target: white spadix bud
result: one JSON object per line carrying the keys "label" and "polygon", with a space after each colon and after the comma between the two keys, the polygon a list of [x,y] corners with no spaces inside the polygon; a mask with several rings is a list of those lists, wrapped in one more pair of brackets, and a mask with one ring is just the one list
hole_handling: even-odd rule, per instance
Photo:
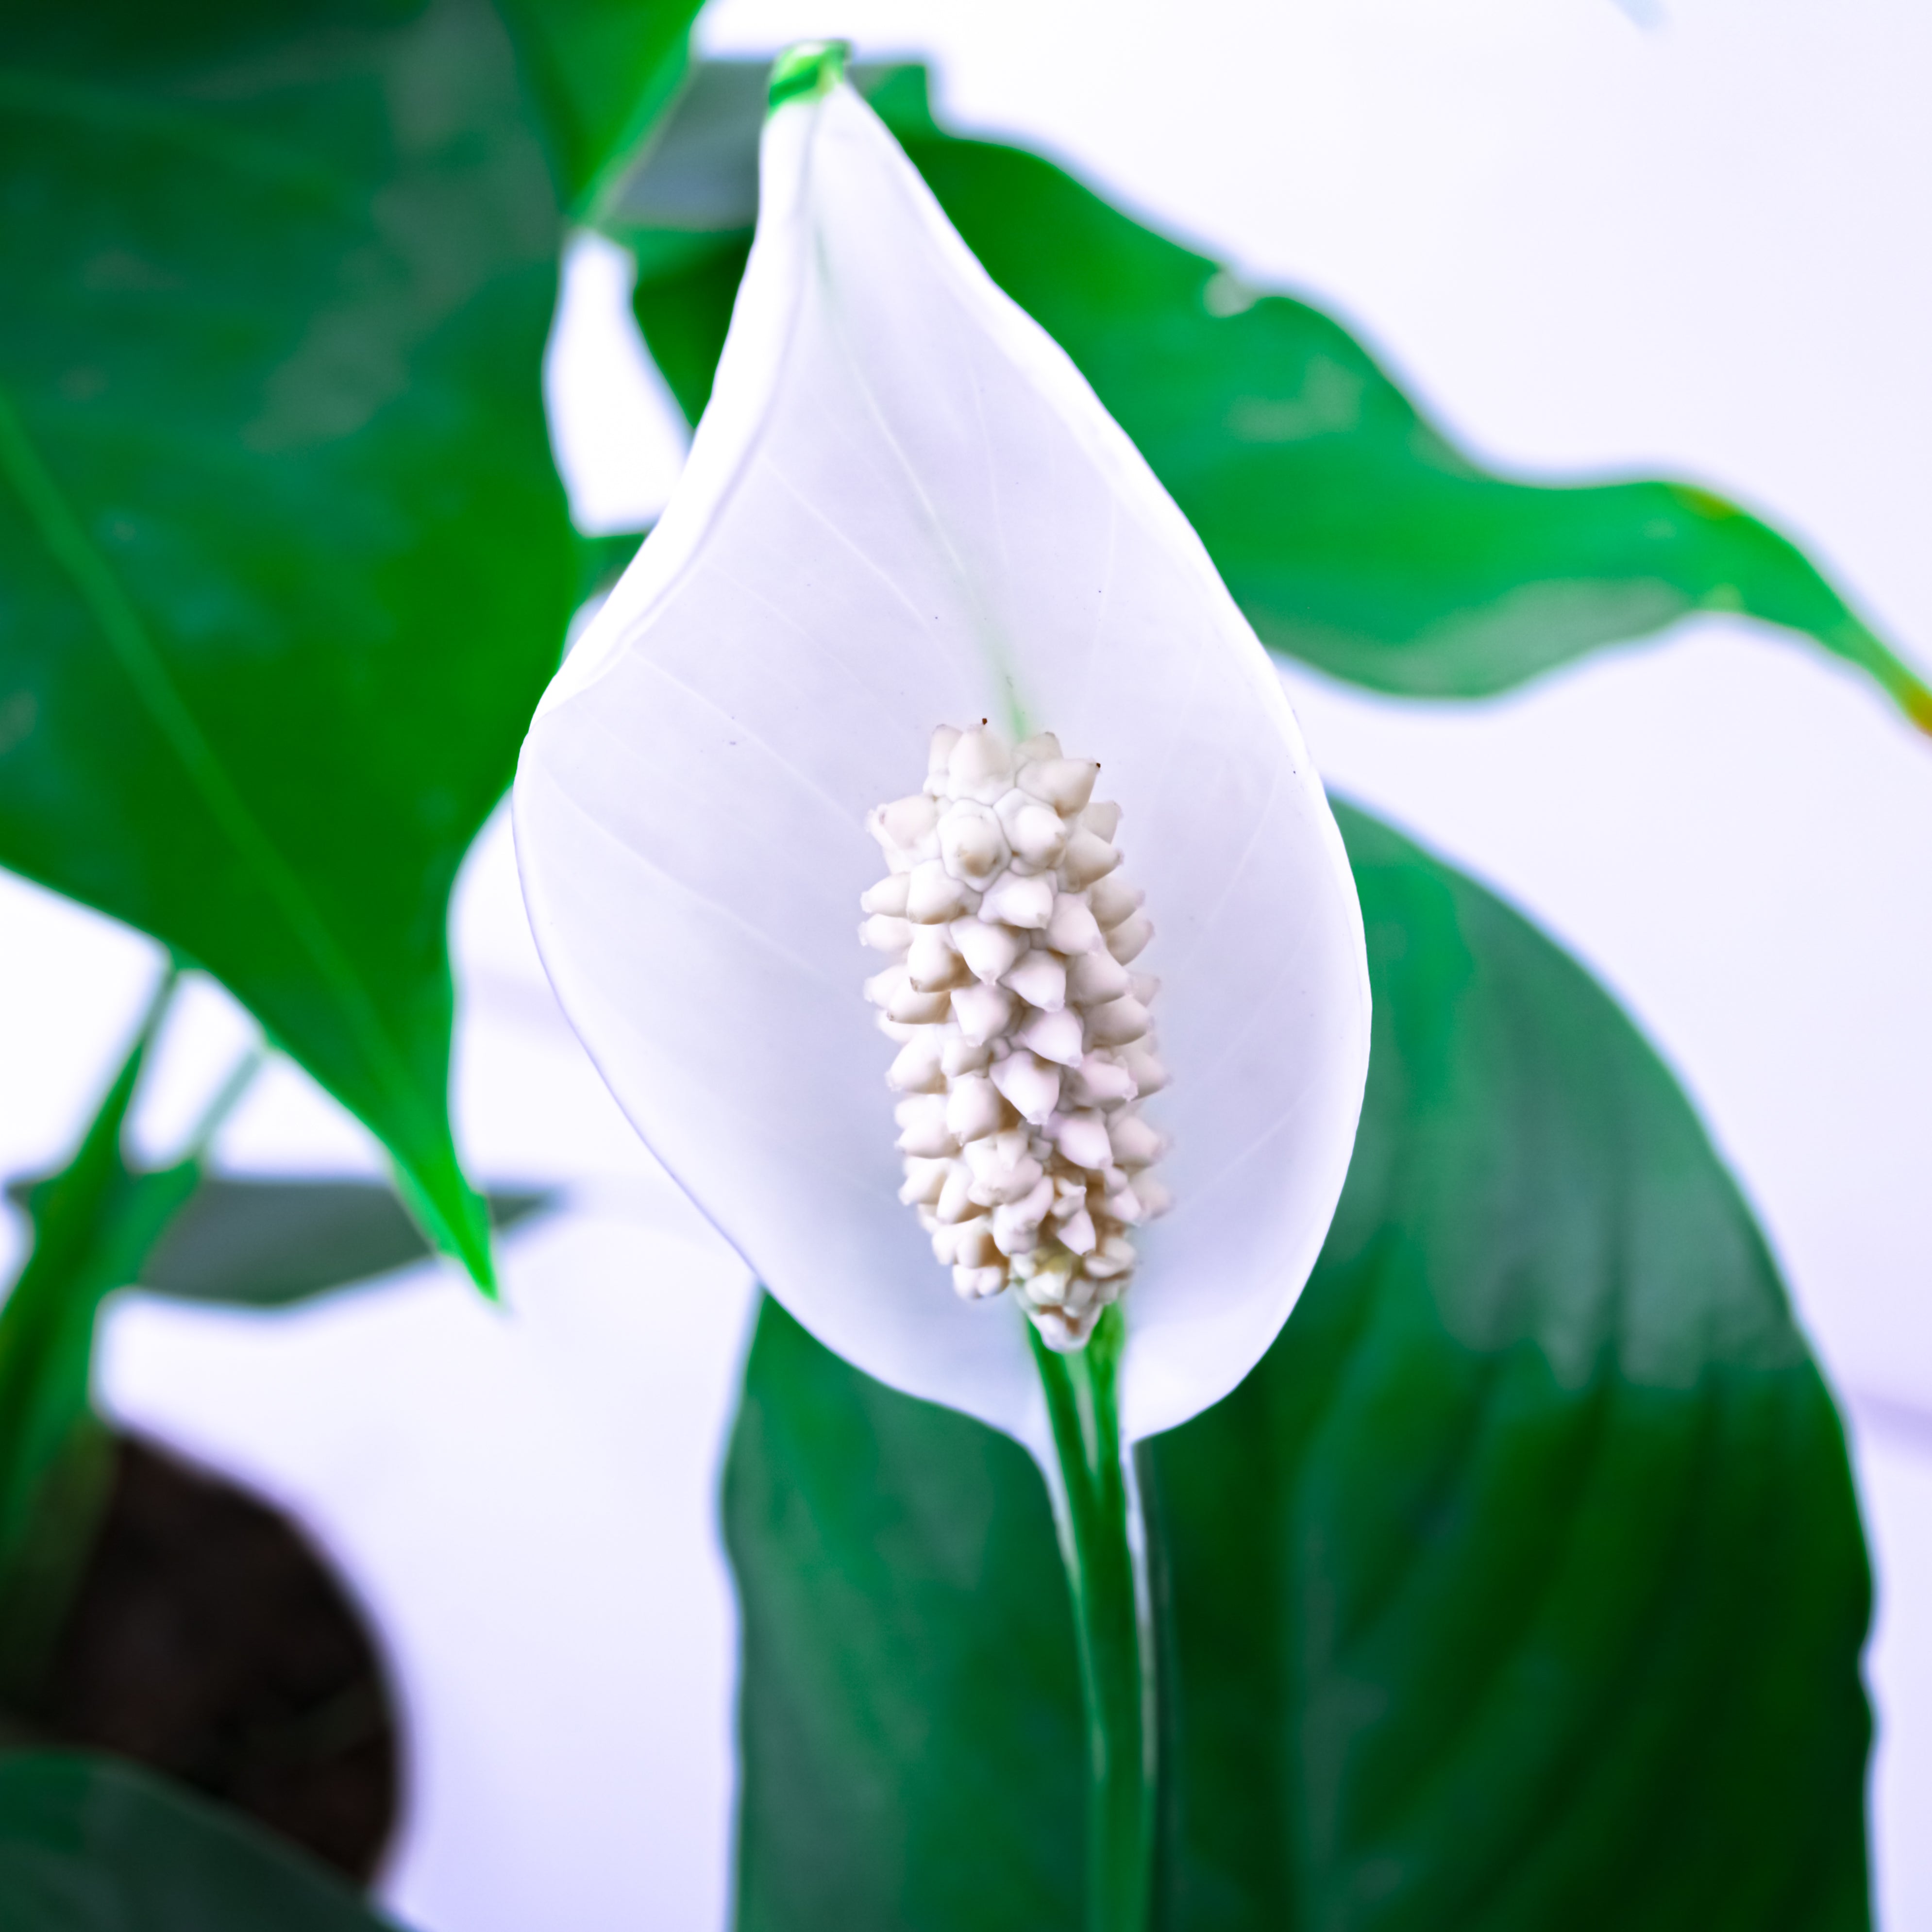
{"label": "white spadix bud", "polygon": [[884,850],[894,872],[908,871],[919,861],[936,856],[937,846],[934,835],[939,812],[939,802],[925,794],[915,794],[878,808],[868,820],[868,826]]}
{"label": "white spadix bud", "polygon": [[1070,962],[1066,978],[1066,998],[1076,1005],[1083,1008],[1102,1006],[1130,992],[1132,986],[1127,970],[1105,950],[1081,955]]}
{"label": "white spadix bud", "polygon": [[1054,1122],[1052,1131],[1055,1144],[1066,1160],[1080,1168],[1101,1173],[1113,1162],[1113,1151],[1105,1119],[1098,1113],[1081,1111],[1062,1115]]}
{"label": "white spadix bud", "polygon": [[1123,1112],[1114,1114],[1108,1124],[1115,1162],[1123,1168],[1136,1169],[1151,1166],[1165,1150],[1165,1138],[1136,1112]]}
{"label": "white spadix bud", "polygon": [[1112,930],[1138,910],[1143,902],[1144,895],[1114,874],[1097,883],[1088,893],[1088,903],[1098,926],[1104,930]]}
{"label": "white spadix bud", "polygon": [[1070,890],[1084,890],[1112,872],[1119,864],[1119,853],[1112,844],[1087,831],[1076,832],[1068,844],[1060,868]]}
{"label": "white spadix bud", "polygon": [[1059,1239],[1074,1255],[1083,1256],[1093,1252],[1098,1243],[1093,1220],[1083,1206],[1059,1221],[1056,1229]]}
{"label": "white spadix bud", "polygon": [[887,1018],[902,1024],[922,1025],[940,1023],[947,1017],[949,1002],[946,992],[924,992],[914,987],[900,968],[903,983],[895,990],[886,1010]]}
{"label": "white spadix bud", "polygon": [[1002,976],[1002,983],[1016,994],[1030,1006],[1049,1012],[1057,1012],[1066,1004],[1067,981],[1066,963],[1049,950],[1037,950],[1030,951]]}
{"label": "white spadix bud", "polygon": [[952,994],[951,1004],[953,1016],[965,1040],[981,1046],[1000,1038],[1010,1024],[1018,1004],[1012,995],[998,986],[982,984],[965,987]]}
{"label": "white spadix bud", "polygon": [[1102,947],[1103,942],[1100,928],[1089,906],[1078,897],[1063,893],[1057,897],[1046,932],[1048,943],[1054,950],[1070,958]]}
{"label": "white spadix bud", "polygon": [[1153,926],[1144,914],[1136,912],[1108,932],[1106,937],[1107,948],[1117,960],[1126,964],[1137,958],[1153,937]]}
{"label": "white spadix bud", "polygon": [[993,1078],[975,1073],[962,1076],[950,1082],[946,1100],[945,1124],[950,1134],[963,1145],[997,1132],[1007,1124],[1007,1115]]}
{"label": "white spadix bud", "polygon": [[957,728],[943,725],[935,730],[930,742],[926,790],[936,797],[946,795],[951,753],[962,735]]}
{"label": "white spadix bud", "polygon": [[1025,876],[1009,871],[986,891],[979,910],[981,919],[1028,932],[1047,928],[1056,908],[1052,878],[1046,875]]}
{"label": "white spadix bud", "polygon": [[1016,1036],[1018,1042],[1042,1058],[1066,1067],[1078,1067],[1083,1058],[1083,1030],[1078,1016],[1070,1010],[1034,1012],[1024,1020]]}
{"label": "white spadix bud", "polygon": [[944,795],[956,800],[974,800],[990,804],[1011,786],[1012,760],[997,732],[982,726],[961,734],[951,746],[947,760],[948,791]]}
{"label": "white spadix bud", "polygon": [[1126,1055],[1097,1052],[1084,1054],[1072,1081],[1064,1084],[1064,1095],[1073,1106],[1105,1108],[1120,1106],[1136,1098],[1142,1092],[1130,1066],[1124,1064]]}
{"label": "white spadix bud", "polygon": [[1000,980],[1029,950],[1029,940],[1024,932],[995,922],[975,918],[956,921],[950,929],[952,941],[976,977],[988,983]]}
{"label": "white spadix bud", "polygon": [[905,956],[905,965],[909,982],[914,988],[922,992],[942,992],[963,984],[970,977],[970,970],[942,928],[934,926],[908,927],[910,938]]}
{"label": "white spadix bud", "polygon": [[940,1059],[944,1072],[950,1077],[983,1070],[991,1064],[991,1047],[983,1043],[975,1043],[961,1035],[945,1039]]}
{"label": "white spadix bud", "polygon": [[929,1205],[938,1199],[956,1166],[950,1159],[931,1159],[909,1156],[904,1162],[905,1180],[898,1198],[908,1206]]}
{"label": "white spadix bud", "polygon": [[891,953],[902,952],[910,940],[910,923],[904,919],[875,914],[862,922],[859,929],[861,942],[876,950]]}
{"label": "white spadix bud", "polygon": [[1100,768],[1096,762],[1049,758],[1030,764],[1018,775],[1018,788],[1046,802],[1064,818],[1075,818],[1089,801]]}
{"label": "white spadix bud", "polygon": [[946,1097],[942,1095],[921,1096],[901,1103],[895,1112],[902,1131],[897,1144],[902,1154],[924,1160],[934,1160],[957,1153],[957,1143],[947,1130],[946,1123]]}
{"label": "white spadix bud", "polygon": [[1147,1009],[1129,994],[1091,1010],[1087,1016],[1087,1036],[1089,1045],[1096,1048],[1122,1047],[1142,1039],[1148,1032],[1150,1018]]}
{"label": "white spadix bud", "polygon": [[952,806],[939,824],[938,843],[945,869],[956,880],[970,886],[982,886],[1004,868],[1011,854],[997,816],[986,807],[964,803]]}
{"label": "white spadix bud", "polygon": [[1066,756],[1052,734],[1037,734],[1013,749],[985,722],[964,732],[944,726],[933,735],[925,789],[874,811],[868,820],[892,871],[862,898],[862,940],[892,959],[865,987],[898,1049],[889,1070],[906,1177],[899,1198],[916,1211],[962,1298],[988,1299],[1012,1287],[1049,1346],[1077,1349],[1132,1278],[1136,1252],[1126,1232],[1166,1208],[1168,1195],[1148,1170],[1166,1144],[1138,1105],[1168,1083],[1154,1048],[1148,1009],[1156,982],[1125,969],[1153,937],[1140,892],[1121,878],[1118,806],[1092,798],[1098,765]]}
{"label": "white spadix bud", "polygon": [[887,1073],[887,1084],[896,1090],[904,1093],[936,1093],[946,1091],[947,1082],[942,1064],[943,1043],[940,1028],[921,1027],[902,1048]]}
{"label": "white spadix bud", "polygon": [[[920,925],[944,923],[968,915],[976,910],[976,894],[947,872],[943,861],[935,859],[920,863],[902,880],[889,880],[884,884],[901,884],[904,902],[898,909],[904,916]],[[869,892],[862,903],[868,910],[890,911],[890,906],[872,907]]]}
{"label": "white spadix bud", "polygon": [[1024,1119],[1034,1125],[1046,1125],[1058,1102],[1061,1078],[1060,1069],[1024,1049],[1012,1052],[994,1064],[989,1078]]}
{"label": "white spadix bud", "polygon": [[1144,1038],[1122,1050],[1116,1058],[1133,1081],[1138,1095],[1142,1097],[1161,1091],[1168,1084],[1168,1074]]}
{"label": "white spadix bud", "polygon": [[1070,826],[1048,803],[1033,799],[1016,787],[1004,795],[995,808],[1017,865],[1024,872],[1038,872],[1058,864],[1066,848],[1070,835]]}

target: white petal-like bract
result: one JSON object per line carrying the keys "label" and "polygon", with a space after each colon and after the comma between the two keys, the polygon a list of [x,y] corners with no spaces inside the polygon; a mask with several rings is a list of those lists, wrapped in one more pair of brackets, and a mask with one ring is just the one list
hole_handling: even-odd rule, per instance
{"label": "white petal-like bract", "polygon": [[[997,1033],[1012,996],[980,976],[974,954],[1036,915],[1018,884],[997,922],[976,920],[981,883],[1050,866],[1090,883],[1084,906],[1124,978],[1108,1020],[1126,1044],[1091,1073],[1136,1062],[1136,976],[1158,974],[1166,1218],[1140,1229],[1121,1378],[1122,1426],[1130,1440],[1182,1421],[1232,1388],[1276,1334],[1316,1259],[1346,1172],[1366,1072],[1370,1016],[1360,917],[1341,842],[1278,681],[1190,526],[1062,352],[989,281],[878,118],[845,85],[776,108],[764,133],[759,224],[710,405],[665,516],[553,682],[526,740],[514,796],[518,857],[536,938],[565,1010],[638,1131],[780,1299],[826,1344],[888,1384],[973,1414],[1044,1450],[1044,1414],[1022,1318],[1009,1298],[962,1300],[900,1192],[945,1182],[923,1148],[946,1148],[948,1072],[885,1052],[860,980],[904,1033],[947,1004]],[[1014,742],[1047,728],[1102,766],[1102,792],[1132,826],[1132,888],[1114,881],[1106,825],[1063,830],[1094,786],[1091,764],[1034,767],[1040,810],[1012,799],[1007,772],[954,775],[986,812],[940,838],[915,780],[936,726],[987,718]],[[904,860],[883,894],[868,812],[896,797],[886,835]],[[911,935],[944,921],[960,964]],[[866,900],[871,955],[854,934]]]}

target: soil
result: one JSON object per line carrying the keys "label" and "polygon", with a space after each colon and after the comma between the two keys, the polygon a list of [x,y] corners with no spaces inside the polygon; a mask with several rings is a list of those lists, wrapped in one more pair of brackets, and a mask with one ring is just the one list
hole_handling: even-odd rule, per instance
{"label": "soil", "polygon": [[400,1752],[394,1705],[381,1660],[364,1618],[341,1583],[290,1520],[258,1498],[136,1438],[123,1437],[106,1520],[32,1716],[40,1739],[116,1753],[175,1778],[305,1848],[362,1885],[375,1875],[398,1815]]}

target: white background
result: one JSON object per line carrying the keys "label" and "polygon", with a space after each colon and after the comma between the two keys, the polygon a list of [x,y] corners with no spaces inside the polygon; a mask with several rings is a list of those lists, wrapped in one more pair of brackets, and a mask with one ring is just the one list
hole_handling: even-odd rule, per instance
{"label": "white background", "polygon": [[[1358,328],[1445,424],[1491,460],[1552,472],[1682,475],[1742,495],[1805,540],[1886,634],[1932,657],[1927,186],[1932,182],[1932,23],[1898,0],[1672,0],[1646,26],[1602,0],[1196,0],[1190,5],[721,0],[704,28],[712,50],[760,52],[805,34],[844,34],[868,56],[927,54],[952,123],[1044,147],[1135,209],[1264,281],[1312,295]],[[426,1932],[718,1927],[727,1912],[732,1606],[712,1532],[712,1492],[750,1297],[743,1271],[639,1150],[558,1018],[530,950],[500,823],[480,843],[458,893],[458,1118],[474,1170],[490,1180],[569,1180],[578,1208],[508,1245],[506,1312],[435,1270],[277,1318],[196,1314],[126,1298],[110,1321],[103,1374],[116,1409],[300,1506],[377,1613],[408,1699],[414,1808],[388,1878],[394,1908]],[[1932,749],[1852,676],[1761,633],[1710,621],[1479,707],[1396,704],[1291,673],[1288,685],[1328,776],[1513,896],[1606,978],[1677,1067],[1760,1210],[1850,1418],[1881,1588],[1870,1672],[1881,1711],[1875,1818],[1882,1923],[1900,1932],[1932,1919],[1932,1038],[1923,1004],[1932,940]],[[110,1068],[154,969],[145,941],[0,878],[0,1172],[42,1169],[60,1157]],[[559,444],[583,521],[618,528],[652,514],[674,478],[680,442],[626,321],[620,262],[593,244],[578,250],[550,369]],[[276,1070],[224,1135],[220,1155],[237,1169],[376,1171],[365,1139],[297,1075]],[[190,1004],[143,1100],[139,1132],[166,1151],[247,1028],[212,989]]]}

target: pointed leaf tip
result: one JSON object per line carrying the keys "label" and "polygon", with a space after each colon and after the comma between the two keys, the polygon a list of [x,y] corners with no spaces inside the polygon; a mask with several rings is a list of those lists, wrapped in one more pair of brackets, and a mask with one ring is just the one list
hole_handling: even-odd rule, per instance
{"label": "pointed leaf tip", "polygon": [[422,1177],[398,1161],[392,1167],[397,1192],[432,1248],[460,1266],[487,1301],[500,1300],[488,1209],[482,1200],[459,1172],[436,1177],[442,1186],[433,1191]]}
{"label": "pointed leaf tip", "polygon": [[801,42],[782,52],[773,64],[768,95],[768,111],[774,111],[790,100],[820,99],[844,79],[851,44],[842,40]]}

